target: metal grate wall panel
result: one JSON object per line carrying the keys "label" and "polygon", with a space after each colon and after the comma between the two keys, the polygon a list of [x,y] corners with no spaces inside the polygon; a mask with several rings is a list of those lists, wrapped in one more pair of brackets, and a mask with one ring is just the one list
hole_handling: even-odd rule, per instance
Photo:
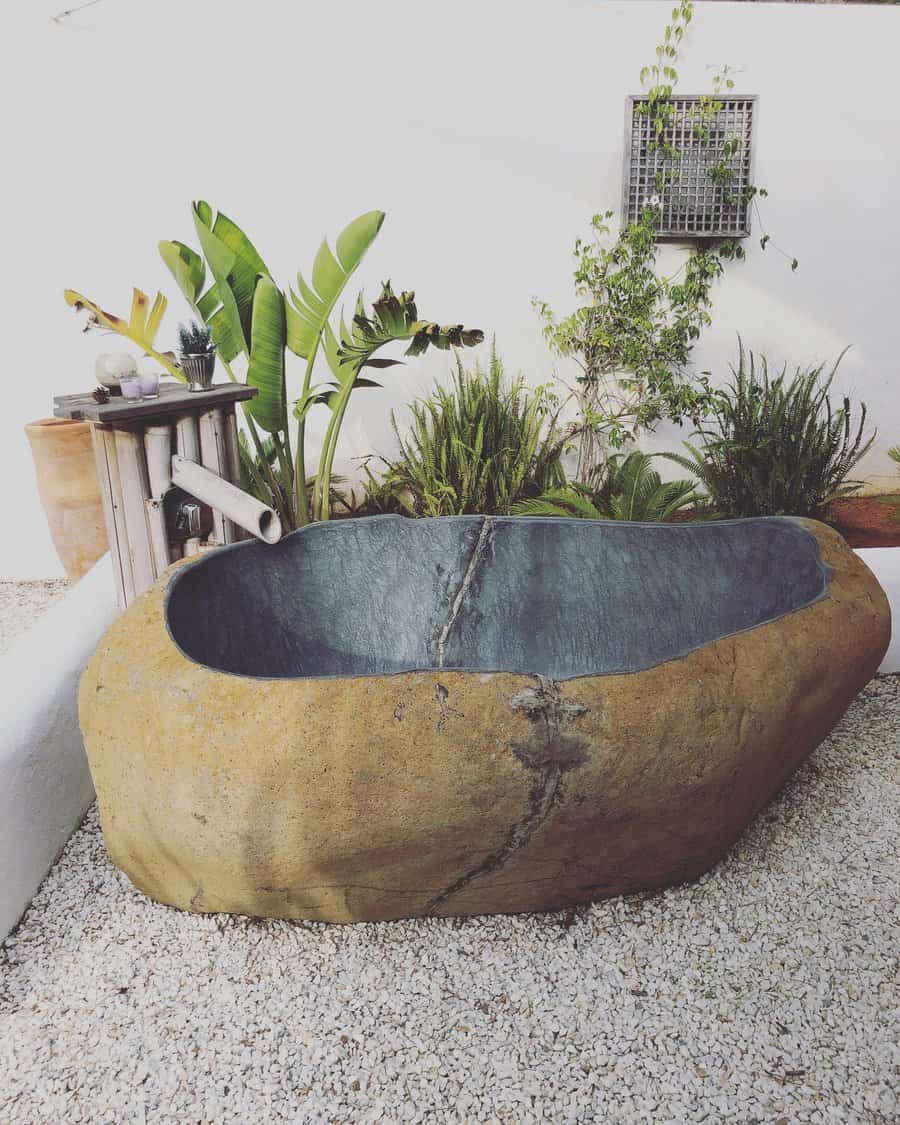
{"label": "metal grate wall panel", "polygon": [[[654,205],[660,207],[659,237],[668,239],[739,238],[750,235],[750,203],[745,193],[752,184],[753,136],[756,111],[756,97],[716,97],[722,108],[704,120],[700,115],[701,96],[671,98],[673,112],[665,133],[665,142],[679,151],[675,157],[653,144],[655,133],[650,115],[638,108],[648,100],[642,96],[627,99],[623,216],[625,222],[638,222],[645,208]],[[720,165],[730,173],[726,183],[719,182],[710,174]],[[729,141],[734,151],[726,154]]]}

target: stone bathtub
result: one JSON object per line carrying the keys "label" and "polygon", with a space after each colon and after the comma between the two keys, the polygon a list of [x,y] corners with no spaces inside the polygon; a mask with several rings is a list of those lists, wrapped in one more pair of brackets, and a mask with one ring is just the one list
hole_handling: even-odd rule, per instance
{"label": "stone bathtub", "polygon": [[109,854],[144,893],[179,908],[344,922],[414,916],[545,910],[695,878],[712,866],[833,726],[878,666],[891,634],[888,604],[874,577],[834,531],[816,522],[776,518],[673,526],[555,519],[458,517],[423,521],[389,516],[312,525],[271,546],[248,542],[214,551],[168,575],[130,607],[105,635],[81,680],[81,719]]}

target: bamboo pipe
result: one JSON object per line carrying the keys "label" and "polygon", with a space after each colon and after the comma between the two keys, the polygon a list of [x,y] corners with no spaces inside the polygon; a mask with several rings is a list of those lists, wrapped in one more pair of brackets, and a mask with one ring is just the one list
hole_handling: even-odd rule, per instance
{"label": "bamboo pipe", "polygon": [[171,562],[171,548],[168,541],[166,524],[162,499],[150,498],[145,501],[152,556],[157,578],[164,572]]}
{"label": "bamboo pipe", "polygon": [[145,501],[150,498],[149,480],[142,433],[117,429],[113,431],[124,515],[128,553],[130,557],[134,582],[134,593],[137,597],[152,585],[157,576],[153,558]]}
{"label": "bamboo pipe", "polygon": [[[220,474],[236,486],[241,488],[242,480],[239,439],[235,407],[222,408],[227,472]],[[232,529],[236,539],[246,538],[247,532],[234,524]]]}
{"label": "bamboo pipe", "polygon": [[120,608],[124,610],[134,598],[135,592],[130,556],[128,550],[120,485],[113,430],[101,424],[92,424],[92,437],[98,476],[103,502],[106,525],[116,583],[117,596]]}
{"label": "bamboo pipe", "polygon": [[179,414],[176,420],[177,440],[177,451],[180,456],[192,461],[200,462],[200,444],[197,420],[196,416],[191,413]]}
{"label": "bamboo pipe", "polygon": [[172,458],[172,482],[266,543],[273,544],[280,540],[282,533],[281,521],[273,509],[264,505],[239,488],[231,484],[201,465],[177,455]]}
{"label": "bamboo pipe", "polygon": [[[223,413],[220,408],[215,407],[201,413],[198,417],[198,423],[200,446],[200,464],[226,481],[229,480],[225,439]],[[213,534],[220,544],[233,543],[238,537],[232,522],[218,508],[213,509]]]}
{"label": "bamboo pipe", "polygon": [[151,497],[160,501],[171,486],[172,427],[167,425],[147,426],[144,432],[144,443],[147,462]]}

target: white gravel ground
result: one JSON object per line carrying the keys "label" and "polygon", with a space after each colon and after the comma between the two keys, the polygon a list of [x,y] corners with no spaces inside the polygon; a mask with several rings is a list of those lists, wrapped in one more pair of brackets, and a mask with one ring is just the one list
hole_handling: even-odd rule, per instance
{"label": "white gravel ground", "polygon": [[614,900],[566,914],[338,926],[185,915],[141,897],[106,859],[95,812],[73,839],[0,958],[0,1122],[7,1123],[242,1122],[700,1122],[898,1122],[898,854],[900,676],[873,681],[835,733],[717,869],[698,883],[656,895]]}
{"label": "white gravel ground", "polygon": [[14,639],[29,628],[39,614],[65,593],[71,584],[65,579],[27,580],[5,580],[0,580],[0,653],[7,651]]}

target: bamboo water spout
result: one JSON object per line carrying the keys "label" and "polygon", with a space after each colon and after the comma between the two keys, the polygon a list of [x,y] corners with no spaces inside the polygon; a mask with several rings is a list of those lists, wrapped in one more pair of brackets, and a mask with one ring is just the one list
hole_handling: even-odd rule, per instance
{"label": "bamboo water spout", "polygon": [[172,457],[172,482],[264,542],[271,544],[277,543],[282,535],[281,521],[276,512],[242,490],[201,465],[176,455]]}

